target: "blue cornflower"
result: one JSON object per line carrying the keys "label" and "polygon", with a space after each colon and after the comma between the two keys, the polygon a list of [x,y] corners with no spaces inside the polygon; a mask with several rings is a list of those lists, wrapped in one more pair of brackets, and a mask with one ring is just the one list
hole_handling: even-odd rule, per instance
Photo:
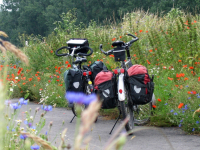
{"label": "blue cornflower", "polygon": [[187,110],[188,109],[188,105],[185,105],[185,110]]}
{"label": "blue cornflower", "polygon": [[183,120],[180,120],[180,122],[183,122]]}
{"label": "blue cornflower", "polygon": [[27,135],[23,134],[25,135],[20,135],[20,138],[24,140],[27,138]]}
{"label": "blue cornflower", "polygon": [[28,125],[29,128],[32,127],[32,123],[27,121],[26,119],[24,122],[27,126]]}
{"label": "blue cornflower", "polygon": [[179,115],[176,113],[174,113],[174,115]]}
{"label": "blue cornflower", "polygon": [[192,130],[194,133],[195,129],[195,128],[193,128]]}
{"label": "blue cornflower", "polygon": [[185,87],[189,87],[187,84]]}
{"label": "blue cornflower", "polygon": [[7,130],[9,130],[9,126],[7,126]]}
{"label": "blue cornflower", "polygon": [[19,104],[22,105],[27,105],[28,104],[28,100],[23,99],[25,98],[20,98],[19,100]]}
{"label": "blue cornflower", "polygon": [[174,110],[173,109],[169,112],[173,112]]}
{"label": "blue cornflower", "polygon": [[21,105],[18,105],[18,103],[14,103],[9,105],[11,106],[10,107],[15,110],[21,108]]}
{"label": "blue cornflower", "polygon": [[45,133],[46,137],[47,135],[47,130]]}
{"label": "blue cornflower", "polygon": [[188,99],[191,99],[191,97],[188,97]]}
{"label": "blue cornflower", "polygon": [[197,98],[200,98],[200,96],[197,96]]}
{"label": "blue cornflower", "polygon": [[85,104],[87,105],[91,103],[91,102],[96,100],[96,96],[95,94],[87,95],[86,95],[82,93],[71,92],[67,92],[65,96],[65,97],[68,101],[70,103],[74,103]]}
{"label": "blue cornflower", "polygon": [[183,125],[180,123],[179,126],[180,127]]}
{"label": "blue cornflower", "polygon": [[40,149],[40,146],[38,145],[33,145],[32,147],[31,145],[31,149],[35,150]]}
{"label": "blue cornflower", "polygon": [[182,113],[185,113],[185,111],[182,111]]}
{"label": "blue cornflower", "polygon": [[196,124],[199,124],[199,121],[196,121]]}
{"label": "blue cornflower", "polygon": [[168,105],[168,103],[165,103],[165,105]]}
{"label": "blue cornflower", "polygon": [[42,104],[41,108],[46,111],[52,111],[52,106],[51,105],[47,106],[43,106]]}

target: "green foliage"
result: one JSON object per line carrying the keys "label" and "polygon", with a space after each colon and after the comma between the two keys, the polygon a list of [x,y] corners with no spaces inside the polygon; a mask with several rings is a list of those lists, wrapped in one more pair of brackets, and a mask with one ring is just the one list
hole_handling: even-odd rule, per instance
{"label": "green foliage", "polygon": [[[19,68],[13,69],[13,65],[17,62],[16,58],[9,59],[9,64],[11,62],[9,75],[14,74],[19,77],[20,81],[16,83],[13,93],[26,94],[29,90],[29,98],[32,94],[37,98],[37,102],[45,100],[45,103],[60,106],[66,106],[66,101],[64,97],[65,91],[64,86],[63,75],[66,69],[70,68],[69,63],[71,62],[66,58],[59,58],[54,55],[55,50],[62,46],[66,46],[66,41],[73,37],[86,38],[89,40],[90,47],[94,49],[94,53],[91,57],[87,57],[88,61],[85,65],[88,65],[97,60],[103,61],[110,70],[114,69],[118,64],[114,61],[112,56],[105,57],[99,50],[99,44],[103,44],[103,49],[106,50],[112,49],[111,45],[114,40],[128,41],[132,39],[125,34],[132,33],[139,37],[139,40],[131,46],[130,51],[133,64],[141,64],[147,67],[150,74],[155,74],[155,94],[157,99],[161,99],[161,102],[157,102],[151,124],[159,126],[177,126],[181,124],[182,128],[188,132],[194,132],[192,128],[195,128],[195,132],[199,133],[199,128],[196,122],[198,118],[192,116],[194,112],[199,106],[199,99],[198,95],[192,94],[188,94],[188,91],[200,91],[197,84],[200,80],[200,64],[199,59],[200,53],[198,49],[200,41],[197,35],[199,34],[199,18],[191,15],[180,15],[170,20],[167,16],[159,17],[156,15],[148,14],[147,12],[139,11],[127,14],[119,24],[114,23],[106,26],[98,26],[96,21],[91,21],[88,27],[75,24],[76,18],[73,10],[66,14],[62,14],[62,22],[56,22],[55,32],[44,38],[32,36],[26,37],[21,36],[21,39],[29,39],[29,46],[25,46],[23,49],[30,59],[30,66],[24,67],[20,75],[17,74]],[[178,108],[180,102],[184,104],[182,108]],[[102,114],[108,113],[107,111],[103,111]],[[117,113],[114,109],[111,113]],[[26,76],[26,81],[22,78]],[[13,83],[10,82],[10,88]],[[162,124],[159,122],[165,120]],[[19,92],[15,92],[16,88]]]}

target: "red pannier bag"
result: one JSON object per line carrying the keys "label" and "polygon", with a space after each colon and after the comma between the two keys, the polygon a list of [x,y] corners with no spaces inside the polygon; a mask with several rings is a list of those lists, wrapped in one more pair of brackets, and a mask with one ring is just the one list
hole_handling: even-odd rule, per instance
{"label": "red pannier bag", "polygon": [[128,84],[130,89],[130,93],[133,104],[142,105],[149,103],[152,99],[152,97],[154,89],[153,77],[151,78],[148,73],[147,68],[141,65],[134,65],[127,70],[128,74]]}
{"label": "red pannier bag", "polygon": [[113,73],[113,72],[106,70],[106,71],[104,70],[100,72],[96,75],[94,82],[94,87],[97,92],[97,93],[102,101],[102,108],[104,109],[108,109],[115,108],[117,106],[116,95],[116,79],[114,74]]}

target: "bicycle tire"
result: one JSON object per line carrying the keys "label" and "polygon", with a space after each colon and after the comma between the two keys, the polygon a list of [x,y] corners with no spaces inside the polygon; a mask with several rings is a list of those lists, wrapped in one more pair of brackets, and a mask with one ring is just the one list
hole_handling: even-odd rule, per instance
{"label": "bicycle tire", "polygon": [[130,95],[129,91],[126,85],[125,88],[125,101],[120,101],[119,103],[121,111],[123,121],[127,116],[130,116],[129,120],[125,126],[126,131],[129,131],[133,129],[134,127],[134,122],[133,111],[133,107],[129,105]]}
{"label": "bicycle tire", "polygon": [[150,102],[144,105],[134,105],[133,108],[134,112],[133,110],[134,114],[134,124],[138,125],[139,126],[147,124],[150,120],[150,116],[152,115],[152,102]]}
{"label": "bicycle tire", "polygon": [[[90,91],[88,83],[85,84],[84,92],[87,96],[88,95],[92,93],[88,91]],[[77,106],[76,108],[77,104],[75,102],[72,108],[72,111],[75,116],[79,117],[81,117],[77,115]],[[84,111],[87,107],[87,105],[82,104],[81,106],[81,110]],[[79,105],[80,105],[80,104],[79,103]]]}

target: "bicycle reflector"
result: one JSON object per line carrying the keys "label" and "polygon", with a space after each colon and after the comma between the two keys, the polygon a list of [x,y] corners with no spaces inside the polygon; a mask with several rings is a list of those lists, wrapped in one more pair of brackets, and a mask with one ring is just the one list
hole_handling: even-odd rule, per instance
{"label": "bicycle reflector", "polygon": [[123,92],[122,89],[119,89],[119,93],[121,94]]}
{"label": "bicycle reflector", "polygon": [[83,76],[86,76],[88,74],[85,72],[83,72]]}
{"label": "bicycle reflector", "polygon": [[114,74],[118,74],[118,70],[116,68],[114,71]]}
{"label": "bicycle reflector", "polygon": [[91,71],[88,72],[90,76],[92,73]]}
{"label": "bicycle reflector", "polygon": [[124,69],[123,68],[119,70],[121,71],[119,72],[124,73]]}

